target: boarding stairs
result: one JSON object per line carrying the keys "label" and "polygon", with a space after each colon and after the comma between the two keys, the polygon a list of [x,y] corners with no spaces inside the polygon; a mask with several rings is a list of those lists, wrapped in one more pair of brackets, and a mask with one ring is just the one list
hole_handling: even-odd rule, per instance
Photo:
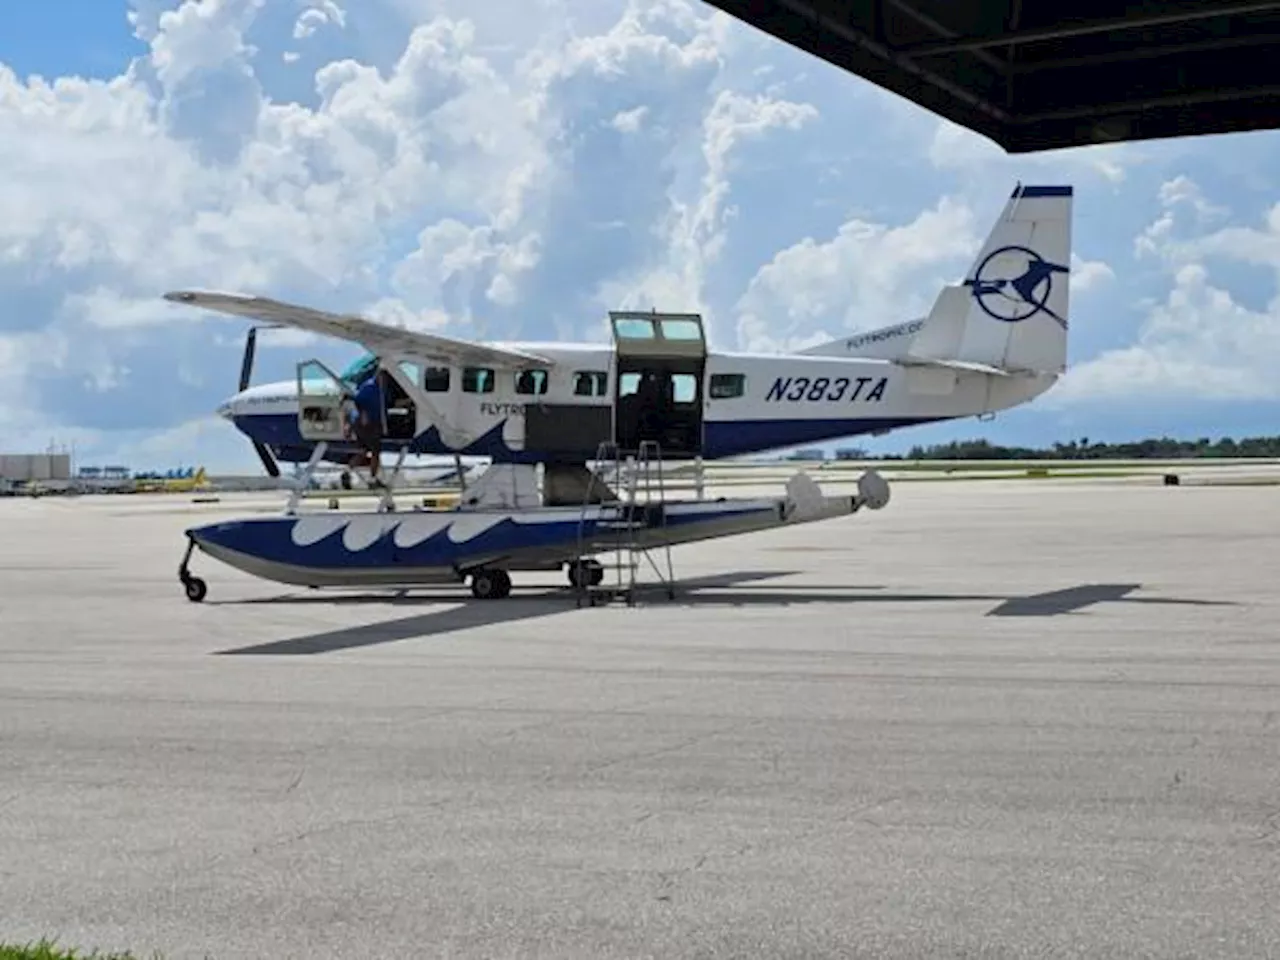
{"label": "boarding stairs", "polygon": [[[645,532],[666,529],[665,479],[660,445],[653,441],[642,441],[634,455],[627,455],[608,440],[600,444],[584,498],[579,524],[578,557],[570,571],[579,606],[622,600],[633,606],[638,586],[638,572],[644,560],[652,567],[669,599],[675,599],[674,576],[670,545],[663,536],[660,543],[649,543]],[[597,516],[593,525],[588,521],[593,512]]]}

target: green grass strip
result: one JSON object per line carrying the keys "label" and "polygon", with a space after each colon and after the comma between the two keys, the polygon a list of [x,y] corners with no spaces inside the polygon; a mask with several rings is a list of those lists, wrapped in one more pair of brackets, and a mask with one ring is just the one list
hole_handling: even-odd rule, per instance
{"label": "green grass strip", "polygon": [[65,948],[57,946],[54,941],[42,940],[35,943],[24,945],[0,943],[0,960],[140,960],[131,953],[104,953],[96,951],[82,952],[72,948]]}

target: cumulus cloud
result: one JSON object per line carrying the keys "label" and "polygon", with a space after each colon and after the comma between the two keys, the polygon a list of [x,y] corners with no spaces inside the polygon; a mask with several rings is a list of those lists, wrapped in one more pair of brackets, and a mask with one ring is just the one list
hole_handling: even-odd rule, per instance
{"label": "cumulus cloud", "polygon": [[323,26],[332,25],[341,28],[346,26],[346,15],[344,10],[331,0],[315,0],[299,14],[293,30],[293,39],[303,39],[309,37]]}
{"label": "cumulus cloud", "polygon": [[701,133],[701,178],[682,196],[672,196],[661,230],[666,245],[657,262],[633,276],[617,279],[601,292],[602,301],[617,303],[622,309],[644,308],[654,303],[675,304],[679,310],[701,312],[707,319],[708,335],[713,343],[723,340],[717,327],[715,310],[706,299],[704,286],[708,269],[716,262],[722,252],[727,224],[732,212],[727,202],[730,194],[733,154],[740,144],[760,138],[775,130],[794,130],[817,115],[813,106],[764,96],[746,97],[730,91],[720,91],[703,118]]}
{"label": "cumulus cloud", "polygon": [[[1280,203],[1265,211],[1260,226],[1224,226],[1206,233],[1195,232],[1226,217],[1226,207],[1210,202],[1192,179],[1181,174],[1162,183],[1157,190],[1160,212],[1135,238],[1135,256],[1160,261],[1171,275],[1171,285],[1165,297],[1145,303],[1144,315],[1135,343],[1110,349],[1072,369],[1054,396],[1055,403],[1110,401],[1120,398],[1185,402],[1191,399],[1214,401],[1279,399],[1280,393],[1270,359],[1280,347]],[[1271,298],[1260,311],[1241,304],[1226,287],[1213,281],[1211,264],[1249,264],[1272,269]]]}
{"label": "cumulus cloud", "polygon": [[1265,312],[1254,312],[1236,303],[1228,292],[1210,284],[1207,270],[1200,264],[1188,264],[1178,269],[1173,287],[1164,301],[1150,308],[1136,344],[1104,352],[1101,356],[1071,370],[1055,397],[1059,400],[1111,401],[1128,398],[1184,401],[1190,397],[1208,400],[1271,400],[1280,398],[1280,386],[1275,379],[1271,359],[1280,348],[1280,302],[1272,301]]}
{"label": "cumulus cloud", "polygon": [[946,196],[938,204],[907,223],[893,227],[856,218],[845,222],[832,238],[822,243],[810,237],[780,252],[754,276],[738,305],[738,331],[744,345],[753,350],[799,349],[856,330],[869,329],[913,319],[927,312],[940,286],[953,280],[957,271],[962,271],[980,243],[971,208]]}
{"label": "cumulus cloud", "polygon": [[[130,0],[129,21],[148,50],[105,81],[79,78],[49,62],[40,81],[0,68],[0,422],[11,443],[74,441],[85,455],[239,459],[240,468],[256,469],[252,450],[207,418],[236,380],[245,324],[164,303],[159,294],[178,287],[235,290],[368,313],[407,326],[492,338],[601,337],[606,309],[632,307],[703,311],[716,346],[779,350],[918,315],[964,267],[1014,180],[1044,177],[1082,183],[1082,210],[1072,286],[1096,311],[1125,309],[1119,297],[1149,296],[1157,306],[1127,355],[1111,347],[1070,389],[1095,395],[1126,356],[1128,382],[1168,381],[1181,357],[1224,371],[1255,361],[1213,324],[1266,324],[1214,281],[1214,261],[1273,267],[1280,259],[1280,213],[1241,227],[1189,177],[1147,184],[1159,214],[1140,231],[1113,201],[1153,169],[1154,147],[1119,145],[1016,158],[867,84],[826,70],[697,0],[524,0],[478,4],[456,0],[295,0]],[[291,377],[294,361],[316,354],[341,366],[352,347],[283,333],[259,340],[260,375]],[[1127,257],[1163,273],[1165,287],[1134,288]],[[1114,248],[1118,223],[1136,247]]]}
{"label": "cumulus cloud", "polygon": [[[133,424],[197,422],[232,384],[239,344],[224,321],[164,304],[158,294],[174,287],[229,289],[362,310],[406,324],[484,336],[580,334],[600,308],[651,297],[698,307],[707,266],[717,258],[737,146],[804,123],[813,107],[733,90],[725,81],[723,49],[729,18],[684,0],[511,5],[506,17],[489,16],[462,2],[347,4],[307,0],[285,32],[271,25],[264,0],[135,0],[129,19],[150,52],[111,80],[23,81],[0,64],[0,286],[17,319],[0,330],[3,415],[47,429],[104,437]],[[343,56],[317,66],[312,102],[272,97],[273,86],[285,82],[262,43],[311,42],[324,30],[342,36],[390,21],[407,36],[394,58]]]}
{"label": "cumulus cloud", "polygon": [[1115,279],[1115,273],[1111,266],[1102,260],[1085,260],[1077,253],[1073,252],[1071,259],[1070,287],[1073,292],[1086,293],[1097,288],[1104,283]]}

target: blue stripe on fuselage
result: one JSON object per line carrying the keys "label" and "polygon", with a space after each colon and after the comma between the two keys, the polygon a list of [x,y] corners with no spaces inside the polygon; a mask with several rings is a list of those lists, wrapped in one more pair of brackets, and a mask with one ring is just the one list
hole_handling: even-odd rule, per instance
{"label": "blue stripe on fuselage", "polygon": [[830,441],[949,419],[945,417],[865,417],[861,418],[819,419],[780,419],[733,421],[705,421],[703,458],[716,459],[785,448],[805,444]]}
{"label": "blue stripe on fuselage", "polygon": [[[278,459],[284,462],[304,462],[308,460],[316,443],[301,438],[296,414],[256,414],[234,418],[234,424],[242,433],[271,447]],[[495,462],[524,463],[540,462],[545,458],[535,453],[527,454],[509,449],[502,437],[503,423],[499,423],[464,450],[456,451],[444,445],[434,427],[419,435],[409,444],[408,451],[410,455],[450,455],[458,453],[464,456],[492,457]],[[330,441],[324,459],[333,462],[345,462],[364,450],[356,443]],[[384,438],[381,449],[388,453],[399,453],[402,443]]]}
{"label": "blue stripe on fuselage", "polygon": [[[703,458],[717,459],[840,439],[950,419],[946,417],[791,419],[705,421]],[[271,447],[282,462],[306,462],[315,444],[302,440],[295,414],[260,414],[235,418],[235,425],[242,433]],[[491,457],[495,462],[516,463],[542,462],[546,456],[539,451],[513,451],[506,445],[501,422],[467,448],[457,452],[442,443],[434,427],[414,439],[408,453],[418,455],[451,455],[456,452],[464,456]],[[348,443],[330,443],[325,460],[343,462],[362,451],[358,444]],[[384,439],[383,448],[385,452],[399,452],[399,444]]]}

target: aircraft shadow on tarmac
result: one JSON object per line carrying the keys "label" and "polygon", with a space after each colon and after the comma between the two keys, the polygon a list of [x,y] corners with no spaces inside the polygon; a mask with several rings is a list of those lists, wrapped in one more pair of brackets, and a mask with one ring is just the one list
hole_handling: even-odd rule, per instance
{"label": "aircraft shadow on tarmac", "polygon": [[[1117,603],[1205,606],[1235,606],[1228,601],[1129,596],[1143,586],[1137,583],[1085,584],[1042,593],[1019,596],[988,593],[924,593],[880,592],[884,587],[800,585],[790,589],[762,585],[757,582],[793,575],[798,571],[741,571],[677,580],[677,600],[671,601],[659,590],[654,590],[653,605],[685,607],[720,606],[740,607],[777,606],[816,603],[860,603],[883,602],[912,603],[994,601],[997,605],[985,615],[1001,617],[1051,617],[1082,611],[1096,604]],[[458,605],[393,620],[347,627],[283,640],[218,651],[219,655],[312,655],[440,635],[469,628],[525,621],[573,611],[573,590],[566,588],[541,588],[538,593],[522,597],[516,592],[504,600],[476,602],[431,594],[295,595],[239,601],[220,601],[225,604],[374,604],[386,607],[417,606],[444,602]],[[642,584],[636,593],[641,604],[649,604],[647,585]]]}

